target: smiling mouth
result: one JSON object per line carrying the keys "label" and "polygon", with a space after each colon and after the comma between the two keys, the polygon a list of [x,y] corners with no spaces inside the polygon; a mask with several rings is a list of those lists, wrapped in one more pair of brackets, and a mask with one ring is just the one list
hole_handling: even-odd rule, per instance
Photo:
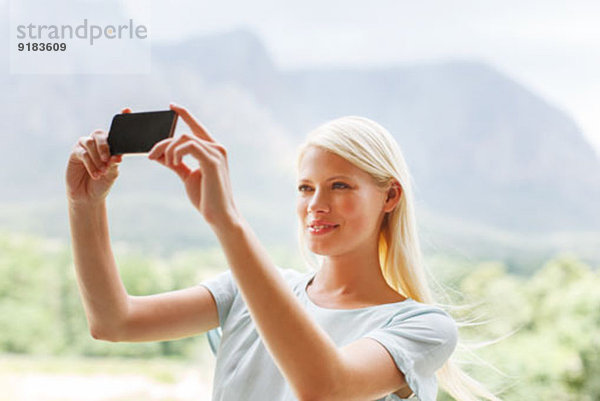
{"label": "smiling mouth", "polygon": [[334,225],[318,225],[308,226],[308,230],[310,233],[317,234],[323,234],[329,232],[340,226],[337,224]]}

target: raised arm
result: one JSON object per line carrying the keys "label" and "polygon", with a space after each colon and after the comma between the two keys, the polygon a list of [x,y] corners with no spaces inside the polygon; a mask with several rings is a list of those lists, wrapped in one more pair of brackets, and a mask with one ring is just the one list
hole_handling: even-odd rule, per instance
{"label": "raised arm", "polygon": [[[205,287],[197,286],[167,293],[145,296],[130,296],[121,280],[111,247],[105,198],[118,175],[118,166],[122,156],[110,156],[107,140],[107,131],[97,130],[88,136],[79,139],[70,156],[66,173],[66,183],[73,254],[77,280],[91,334],[94,338],[112,341],[154,341],[175,339],[198,334],[218,326],[218,315],[216,305],[210,293]],[[129,112],[129,108],[122,111]]]}
{"label": "raised arm", "polygon": [[219,325],[216,303],[210,293],[203,285],[159,294],[142,296],[132,296],[127,293],[120,277],[110,244],[105,203],[96,204],[84,206],[70,203],[69,212],[75,268],[79,287],[91,334],[94,338],[111,341],[135,342],[172,340],[200,334]]}
{"label": "raised arm", "polygon": [[[214,231],[222,247],[240,292],[263,343],[297,398],[302,401],[326,400],[330,401],[378,399],[393,391],[409,392],[404,376],[396,367],[392,358],[383,346],[372,340],[358,340],[341,349],[308,313],[276,269],[269,256],[248,224],[237,209],[233,197],[229,175],[226,149],[212,138],[198,121],[185,108],[171,104],[171,108],[177,112],[192,130],[192,134],[166,139],[156,144],[147,156],[175,171],[184,183],[190,200]],[[192,168],[182,161],[185,155],[190,155],[198,161],[199,168]]]}
{"label": "raised arm", "polygon": [[115,331],[127,317],[129,297],[119,275],[110,244],[105,202],[103,201],[96,204],[80,204],[69,202],[69,215],[74,262],[78,284],[91,333],[94,338],[105,338]]}
{"label": "raised arm", "polygon": [[70,155],[66,171],[66,185],[72,246],[77,279],[91,333],[94,337],[99,338],[123,321],[128,311],[128,295],[118,273],[110,243],[105,199],[118,175],[118,166],[123,156],[111,156],[107,140],[108,134],[102,130],[96,130],[88,136],[79,138]]}

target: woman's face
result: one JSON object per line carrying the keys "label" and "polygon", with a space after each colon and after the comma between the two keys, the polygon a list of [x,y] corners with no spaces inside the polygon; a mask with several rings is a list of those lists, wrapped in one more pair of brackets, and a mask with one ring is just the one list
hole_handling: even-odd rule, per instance
{"label": "woman's face", "polygon": [[354,251],[371,250],[377,243],[386,195],[386,191],[378,188],[368,174],[341,157],[318,147],[311,146],[305,152],[300,162],[298,176],[297,212],[308,248],[314,253],[321,255],[335,256]]}

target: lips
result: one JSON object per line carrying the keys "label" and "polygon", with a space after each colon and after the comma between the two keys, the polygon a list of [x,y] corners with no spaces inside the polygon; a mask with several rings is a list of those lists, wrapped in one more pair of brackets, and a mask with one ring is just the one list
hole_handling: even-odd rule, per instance
{"label": "lips", "polygon": [[339,226],[339,224],[337,224],[323,220],[312,220],[308,225],[309,228],[314,227],[324,226],[327,227],[335,226]]}
{"label": "lips", "polygon": [[310,222],[307,227],[309,232],[310,232],[314,234],[323,234],[331,231],[338,227],[340,225],[334,223],[321,220],[317,220]]}

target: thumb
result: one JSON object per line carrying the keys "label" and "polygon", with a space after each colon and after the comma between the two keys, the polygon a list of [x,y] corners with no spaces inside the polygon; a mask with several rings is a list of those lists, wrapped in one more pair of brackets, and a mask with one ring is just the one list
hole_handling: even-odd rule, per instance
{"label": "thumb", "polygon": [[106,167],[110,168],[114,166],[116,166],[121,163],[123,155],[121,154],[117,155],[112,155],[108,161],[108,166]]}
{"label": "thumb", "polygon": [[[109,163],[107,169],[105,173],[107,178],[113,180],[111,179],[115,179],[118,176],[119,172],[118,168],[120,160],[116,160],[112,158],[117,156],[113,156],[109,161]],[[120,154],[119,157],[121,156]]]}
{"label": "thumb", "polygon": [[118,171],[118,167],[120,163],[122,160],[122,155],[114,155],[112,156],[111,156],[107,164],[107,170],[106,168],[107,173],[113,172],[114,171]]}

